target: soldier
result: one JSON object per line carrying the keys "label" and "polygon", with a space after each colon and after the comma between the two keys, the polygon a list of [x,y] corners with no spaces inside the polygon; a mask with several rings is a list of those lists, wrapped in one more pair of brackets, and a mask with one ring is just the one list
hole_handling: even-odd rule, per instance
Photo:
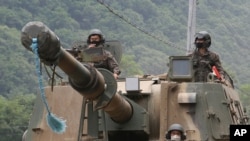
{"label": "soldier", "polygon": [[[110,70],[113,74],[116,80],[121,72],[119,68],[119,66],[116,60],[110,52],[106,50],[104,50],[104,55],[108,56],[106,57],[108,58],[103,61],[93,63],[94,67],[99,68],[104,68]],[[102,30],[96,29],[92,29],[90,32],[90,33],[87,40],[88,48],[99,47],[104,47],[105,40],[104,36],[101,31]]]}
{"label": "soldier", "polygon": [[195,82],[207,82],[207,78],[209,73],[213,72],[212,68],[214,65],[217,69],[220,75],[220,79],[222,83],[223,82],[225,81],[224,76],[224,71],[222,67],[221,62],[218,55],[215,53],[207,49],[210,47],[211,43],[211,38],[208,32],[206,31],[201,31],[197,33],[196,32],[195,39],[194,43],[196,47],[196,48],[192,54],[189,55],[192,56],[193,61],[194,75]]}
{"label": "soldier", "polygon": [[169,141],[184,141],[186,138],[186,136],[185,136],[183,127],[179,124],[175,123],[176,124],[172,124],[169,128],[167,133],[166,134],[166,139]]}

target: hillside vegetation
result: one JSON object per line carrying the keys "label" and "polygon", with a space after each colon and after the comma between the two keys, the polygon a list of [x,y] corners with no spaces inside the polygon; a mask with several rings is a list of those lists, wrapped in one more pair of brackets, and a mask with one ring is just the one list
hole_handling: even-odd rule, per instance
{"label": "hillside vegetation", "polygon": [[[32,107],[32,96],[27,103],[21,99],[20,95],[36,94],[37,88],[37,77],[35,72],[34,59],[34,55],[26,50],[21,44],[20,39],[20,33],[23,26],[30,21],[41,21],[45,24],[58,35],[64,48],[70,48],[75,41],[86,40],[89,30],[93,28],[100,28],[105,35],[106,40],[120,40],[123,46],[123,55],[121,63],[122,77],[140,74],[159,74],[167,72],[167,65],[168,57],[172,55],[186,55],[186,49],[187,28],[188,16],[188,0],[182,0],[111,0],[31,0],[0,0],[0,47],[1,51],[0,58],[0,100],[4,102],[4,106],[9,106],[9,111],[0,106],[0,129],[1,139],[10,141],[20,140],[20,136],[24,129],[23,126],[27,126],[28,116],[23,117],[22,121],[18,121],[18,125],[13,129],[14,124],[17,119],[13,121],[8,121],[8,116],[16,114],[15,118],[25,113],[20,111],[27,109],[27,115],[31,110],[24,107],[17,112],[7,113],[10,111],[15,111],[16,107],[10,106],[21,103],[28,107]],[[219,54],[223,65],[227,72],[232,76],[236,86],[240,93],[243,101],[247,108],[250,109],[250,100],[249,89],[250,75],[249,71],[250,65],[249,47],[250,41],[248,38],[250,35],[250,12],[249,8],[250,4],[250,0],[197,0],[196,31],[205,30],[211,34],[212,38],[212,46],[209,48]],[[8,131],[17,133],[18,137],[16,138],[6,135],[7,130]],[[104,2],[103,5],[100,1]],[[4,138],[1,137],[5,134]]]}
{"label": "hillside vegetation", "polygon": [[[99,1],[87,0],[82,1],[78,0],[72,1],[60,0],[48,1],[50,0],[42,1],[37,0],[31,1],[2,1],[0,8],[0,28],[1,32],[0,37],[0,48],[2,49],[1,58],[1,66],[7,66],[1,68],[4,79],[0,83],[1,90],[4,95],[12,92],[7,88],[17,84],[21,87],[30,87],[29,80],[32,85],[35,78],[28,78],[26,74],[31,75],[32,67],[32,56],[22,48],[20,40],[20,31],[25,24],[30,21],[42,21],[58,35],[64,48],[70,48],[74,41],[85,40],[88,35],[89,30],[93,28],[98,28],[102,30],[107,40],[119,40],[123,45],[123,59],[121,65],[123,71],[122,76],[133,75],[137,73],[152,74],[166,73],[167,69],[166,63],[169,55],[185,55],[186,51],[186,44],[188,12],[188,2],[185,0],[174,1],[170,0],[155,0],[151,1],[147,0],[140,1],[132,0],[124,2],[112,0],[106,1],[103,5]],[[249,58],[248,36],[250,27],[248,16],[250,12],[247,7],[250,2],[246,0],[232,1],[234,0],[214,1],[204,0],[206,1],[197,1],[196,31],[206,30],[212,35],[212,45],[210,49],[215,51],[220,55],[224,68],[231,74],[237,86],[248,84],[250,80],[248,71],[249,65]],[[20,68],[19,73],[24,76],[18,76],[18,81],[13,80],[11,73],[15,67]],[[10,61],[23,66],[23,70],[17,65],[8,62],[8,67],[5,59],[9,57],[13,60]],[[28,82],[25,84],[20,84],[20,80]],[[128,68],[126,64],[134,64]],[[131,69],[134,73],[128,73]],[[129,60],[124,60],[127,58],[132,58]]]}

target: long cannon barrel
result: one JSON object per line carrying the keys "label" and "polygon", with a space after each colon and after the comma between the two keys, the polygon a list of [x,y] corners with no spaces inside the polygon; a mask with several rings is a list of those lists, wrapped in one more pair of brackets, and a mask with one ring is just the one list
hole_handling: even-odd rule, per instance
{"label": "long cannon barrel", "polygon": [[38,54],[41,61],[47,65],[56,65],[68,75],[70,84],[73,88],[86,98],[90,100],[95,100],[99,103],[103,103],[101,107],[115,122],[122,123],[128,121],[132,116],[132,108],[131,104],[120,95],[115,92],[109,100],[108,102],[102,102],[103,98],[99,98],[104,94],[106,89],[104,76],[96,69],[90,65],[81,63],[74,58],[71,54],[61,47],[59,39],[54,32],[52,32],[44,23],[37,21],[33,21],[35,22],[30,22],[25,25],[22,29],[21,38],[22,45],[27,49],[31,51],[32,38],[37,38],[38,48]]}

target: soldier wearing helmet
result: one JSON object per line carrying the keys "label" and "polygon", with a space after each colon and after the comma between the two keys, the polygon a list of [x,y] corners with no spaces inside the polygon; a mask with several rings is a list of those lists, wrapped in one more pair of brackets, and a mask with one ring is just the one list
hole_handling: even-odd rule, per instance
{"label": "soldier wearing helmet", "polygon": [[223,82],[225,81],[224,76],[224,70],[223,70],[219,56],[219,55],[214,52],[213,52],[208,49],[211,45],[211,38],[208,32],[206,31],[201,31],[197,33],[196,32],[194,44],[196,48],[193,53],[190,54],[190,56],[192,56],[194,68],[194,76],[195,82],[207,82],[208,74],[212,72],[213,72],[212,68],[214,65],[217,69],[220,75],[221,82]]}
{"label": "soldier wearing helmet", "polygon": [[169,128],[167,133],[166,134],[166,139],[169,141],[184,141],[186,138],[186,136],[185,136],[183,127],[179,124],[175,123],[176,124],[172,124]]}
{"label": "soldier wearing helmet", "polygon": [[[102,61],[93,63],[93,66],[97,68],[104,68],[109,70],[113,73],[116,80],[121,72],[119,68],[119,66],[116,60],[110,52],[106,50],[103,51],[104,55],[108,58]],[[105,40],[104,36],[101,31],[102,30],[96,29],[92,29],[89,34],[89,35],[87,39],[88,48],[87,49],[96,47],[100,47],[100,48],[104,47]]]}
{"label": "soldier wearing helmet", "polygon": [[89,34],[87,41],[88,46],[91,47],[97,47],[105,43],[105,39],[103,34],[102,34],[101,30],[97,29],[92,29]]}

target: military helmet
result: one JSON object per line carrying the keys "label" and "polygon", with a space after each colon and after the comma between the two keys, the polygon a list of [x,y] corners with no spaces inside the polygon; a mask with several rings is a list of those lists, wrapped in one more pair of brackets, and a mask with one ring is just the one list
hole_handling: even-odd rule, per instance
{"label": "military helmet", "polygon": [[166,134],[166,139],[171,139],[171,131],[175,131],[174,130],[182,132],[181,133],[181,140],[185,140],[186,138],[186,136],[185,136],[183,127],[179,124],[175,123],[176,124],[172,124],[169,128],[167,133]]}
{"label": "military helmet", "polygon": [[201,31],[195,34],[195,45],[197,46],[196,40],[199,39],[203,39],[204,41],[203,46],[207,48],[209,48],[211,44],[211,37],[207,31]]}
{"label": "military helmet", "polygon": [[103,43],[105,42],[105,39],[103,34],[101,30],[99,29],[94,29],[90,30],[87,41],[88,45],[90,42],[90,37],[93,35],[99,35],[101,39],[100,42]]}

